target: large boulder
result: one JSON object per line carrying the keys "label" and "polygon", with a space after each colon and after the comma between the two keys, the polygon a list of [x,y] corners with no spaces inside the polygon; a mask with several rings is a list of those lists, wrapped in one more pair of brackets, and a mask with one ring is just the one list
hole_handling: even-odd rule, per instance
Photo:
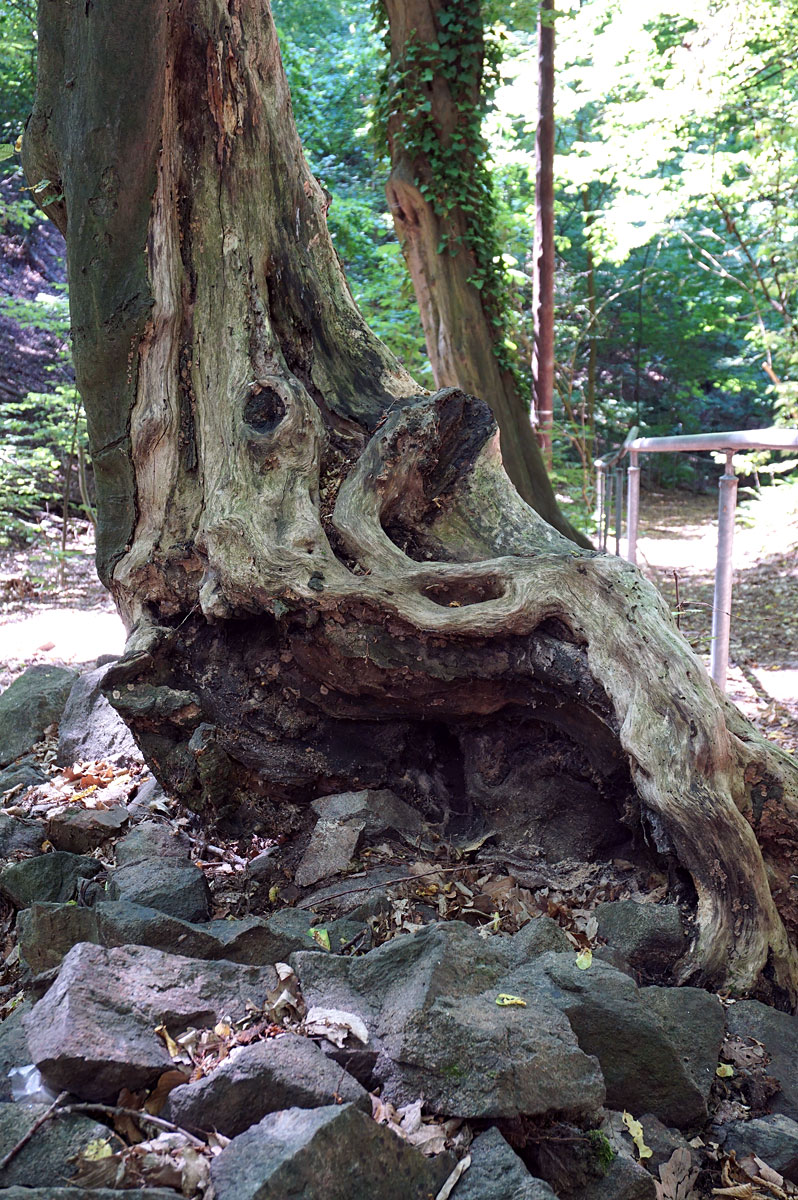
{"label": "large boulder", "polygon": [[696,988],[639,988],[629,976],[596,959],[588,970],[579,970],[574,955],[547,953],[516,969],[502,983],[502,990],[538,1004],[546,997],[567,1017],[583,1051],[598,1058],[606,1081],[608,1106],[628,1110],[637,1116],[650,1111],[667,1125],[690,1129],[701,1127],[707,1116],[707,1101],[723,1035],[723,1008],[717,997]]}
{"label": "large boulder", "polygon": [[60,766],[69,766],[79,760],[88,761],[98,759],[121,765],[141,761],[141,754],[128,727],[105,697],[101,689],[105,678],[113,663],[107,664],[83,673],[74,681],[60,721],[57,761]]}
{"label": "large boulder", "polygon": [[83,808],[74,804],[49,814],[47,822],[47,838],[56,849],[78,854],[89,853],[123,832],[129,821],[128,809],[122,804],[102,809]]}
{"label": "large boulder", "polygon": [[370,1113],[371,1107],[369,1095],[362,1086],[309,1039],[295,1034],[285,1034],[276,1038],[234,1049],[228,1058],[206,1077],[176,1088],[171,1092],[163,1115],[182,1127],[205,1131],[215,1129],[229,1137],[237,1136],[269,1113],[292,1107],[315,1108],[349,1101]]}
{"label": "large boulder", "polygon": [[770,1057],[770,1062],[767,1068],[768,1074],[779,1081],[780,1090],[772,1099],[772,1109],[783,1114],[798,1122],[798,1023],[798,1016],[779,1011],[754,1000],[745,1000],[731,1005],[726,1011],[726,1024],[728,1033],[743,1038],[752,1038],[762,1044]]}
{"label": "large boulder", "polygon": [[13,763],[0,771],[0,799],[12,791],[16,794],[21,794],[32,786],[46,782],[47,776],[37,765],[32,756]]}
{"label": "large boulder", "polygon": [[413,842],[421,835],[422,825],[420,816],[391,791],[384,789],[341,793],[315,799],[311,807],[319,816],[306,851],[295,872],[295,882],[300,886],[305,887],[342,871],[349,865],[362,837],[368,839],[392,833]]}
{"label": "large boulder", "polygon": [[311,1109],[292,1108],[271,1114],[233,1140],[212,1162],[211,1175],[217,1200],[315,1200],[424,1200],[435,1196],[451,1171],[453,1159],[445,1153],[432,1160],[365,1115],[352,1104]]}
{"label": "large boulder", "polygon": [[353,1013],[363,1020],[371,1036],[367,1047],[344,1047],[336,1056],[363,1082],[382,1085],[384,1096],[396,1104],[410,1102],[422,1094],[434,1112],[475,1118],[597,1111],[605,1095],[598,1063],[580,1050],[567,1020],[543,994],[525,1007],[495,1003],[503,988],[496,983],[509,969],[506,940],[482,938],[467,925],[455,922],[428,926],[416,934],[395,938],[362,958],[352,959],[301,953],[292,957],[308,1006],[332,1007]]}
{"label": "large boulder", "polygon": [[[0,1188],[34,1183],[39,1187],[54,1187],[67,1182],[77,1169],[71,1159],[85,1149],[91,1141],[108,1138],[108,1128],[84,1115],[73,1114],[48,1121],[0,1173]],[[29,1130],[37,1118],[47,1110],[47,1104],[31,1105],[11,1103],[0,1103],[0,1160],[4,1157]]]}
{"label": "large boulder", "polygon": [[102,869],[102,864],[95,859],[60,851],[56,851],[7,865],[0,872],[0,890],[16,908],[26,908],[36,901],[67,902],[73,899],[80,880],[94,878]]}
{"label": "large boulder", "polygon": [[43,737],[46,729],[60,719],[78,672],[72,669],[52,666],[34,666],[27,669],[0,694],[0,766],[4,766],[26,753]]}
{"label": "large boulder", "polygon": [[145,907],[151,908],[188,922],[204,921],[210,916],[211,896],[207,881],[202,871],[191,863],[184,864],[171,860],[158,858],[115,869],[109,877],[108,894],[111,899],[119,899]]}
{"label": "large boulder", "polygon": [[263,1003],[266,992],[278,982],[273,967],[251,967],[223,961],[203,962],[147,948],[129,946],[109,949],[82,942],[67,953],[55,983],[24,1020],[32,1059],[52,1089],[65,1089],[87,1101],[115,1098],[123,1086],[131,1090],[151,1086],[162,1072],[173,1065],[165,1045],[154,1030],[164,1024],[173,1037],[190,1027],[213,1027],[223,1016],[235,1018],[244,1014],[247,1001]]}
{"label": "large boulder", "polygon": [[19,854],[40,854],[42,844],[46,837],[45,823],[39,820],[22,818],[0,811],[0,860],[8,860]]}

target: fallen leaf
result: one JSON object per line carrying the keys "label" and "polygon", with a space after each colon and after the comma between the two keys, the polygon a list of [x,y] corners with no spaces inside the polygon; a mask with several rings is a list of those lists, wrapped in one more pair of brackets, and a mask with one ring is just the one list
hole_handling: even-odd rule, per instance
{"label": "fallen leaf", "polygon": [[581,970],[586,970],[590,968],[592,964],[592,952],[589,948],[585,948],[576,956],[576,966]]}
{"label": "fallen leaf", "polygon": [[361,1018],[354,1014],[345,1011],[320,1007],[316,1006],[310,1009],[304,1023],[304,1029],[307,1034],[323,1036],[341,1049],[350,1033],[364,1044],[368,1043],[369,1037],[368,1030]]}
{"label": "fallen leaf", "polygon": [[640,1160],[652,1157],[652,1150],[645,1144],[642,1124],[626,1111],[623,1111],[623,1122],[628,1130],[637,1149]]}
{"label": "fallen leaf", "polygon": [[716,1069],[716,1076],[723,1078],[729,1078],[735,1075],[734,1069],[730,1064],[720,1063]]}
{"label": "fallen leaf", "polygon": [[331,950],[329,932],[323,928],[312,928],[308,930],[309,936],[321,947],[327,951]]}
{"label": "fallen leaf", "polygon": [[509,1006],[527,1007],[527,1002],[520,997],[502,993],[497,996],[495,1002],[497,1005],[502,1007]]}

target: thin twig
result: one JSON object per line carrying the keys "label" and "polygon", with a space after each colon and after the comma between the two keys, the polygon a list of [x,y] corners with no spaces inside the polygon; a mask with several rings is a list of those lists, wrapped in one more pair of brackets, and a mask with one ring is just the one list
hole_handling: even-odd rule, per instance
{"label": "thin twig", "polygon": [[168,1132],[178,1133],[183,1136],[194,1146],[203,1151],[207,1149],[207,1144],[183,1128],[165,1119],[135,1109],[99,1103],[76,1103],[62,1106],[62,1101],[68,1096],[69,1092],[62,1092],[45,1112],[38,1118],[27,1132],[20,1140],[6,1155],[0,1163],[0,1172],[4,1169],[47,1121],[58,1116],[77,1114],[97,1114],[107,1116],[126,1116]]}
{"label": "thin twig", "polygon": [[27,1132],[12,1148],[4,1157],[0,1163],[0,1171],[5,1169],[8,1165],[33,1137],[40,1127],[46,1123],[55,1113],[59,1106],[69,1093],[65,1091],[59,1094],[46,1111],[37,1118]]}
{"label": "thin twig", "polygon": [[[312,903],[322,904],[334,899],[364,891],[372,890],[382,887],[391,887],[399,883],[410,882],[433,875],[462,871],[472,869],[475,864],[467,863],[458,866],[446,868],[439,868],[414,875],[410,875],[376,883],[368,884],[320,898]],[[299,909],[310,907],[311,903],[307,901],[296,905]]]}
{"label": "thin twig", "polygon": [[673,574],[675,589],[676,615],[676,621],[677,629],[681,629],[681,621],[682,609],[680,595],[679,576],[677,570],[673,570]]}

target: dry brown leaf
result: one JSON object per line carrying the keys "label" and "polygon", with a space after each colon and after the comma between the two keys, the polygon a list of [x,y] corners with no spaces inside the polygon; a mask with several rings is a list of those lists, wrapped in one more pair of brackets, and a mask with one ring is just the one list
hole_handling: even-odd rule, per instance
{"label": "dry brown leaf", "polygon": [[699,1200],[693,1188],[700,1170],[694,1165],[690,1151],[681,1146],[674,1151],[667,1163],[661,1164],[659,1168],[660,1181],[656,1183],[658,1200]]}

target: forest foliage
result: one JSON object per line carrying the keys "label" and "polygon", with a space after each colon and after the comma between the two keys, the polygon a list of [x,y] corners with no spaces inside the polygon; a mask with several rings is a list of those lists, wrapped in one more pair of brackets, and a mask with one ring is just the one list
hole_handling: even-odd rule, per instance
{"label": "forest foliage", "polygon": [[[557,8],[557,239],[555,468],[558,490],[589,504],[590,462],[635,425],[648,435],[795,423],[798,413],[798,76],[798,0],[561,0]],[[355,297],[370,323],[423,385],[432,385],[416,303],[384,198],[388,165],[380,130],[386,93],[384,33],[373,0],[273,0],[297,122],[313,170],[332,197],[328,223]],[[521,377],[528,378],[531,350],[537,4],[530,0],[473,0],[466,7],[482,16],[489,53],[482,126],[468,131],[484,145],[486,171],[479,200],[487,212],[492,261],[483,267],[504,308],[506,342]],[[56,504],[55,463],[63,468],[84,432],[75,423],[74,395],[55,384],[52,392],[0,410],[0,507],[30,521],[38,495]],[[35,217],[13,150],[31,104],[36,66],[35,0],[0,0],[0,205],[0,235],[24,231]],[[23,323],[67,332],[63,305],[13,301],[0,294],[0,306]],[[667,483],[682,482],[691,465],[671,460],[655,464]],[[442,14],[458,9],[458,0],[440,0]],[[407,129],[423,115],[408,111]]]}

